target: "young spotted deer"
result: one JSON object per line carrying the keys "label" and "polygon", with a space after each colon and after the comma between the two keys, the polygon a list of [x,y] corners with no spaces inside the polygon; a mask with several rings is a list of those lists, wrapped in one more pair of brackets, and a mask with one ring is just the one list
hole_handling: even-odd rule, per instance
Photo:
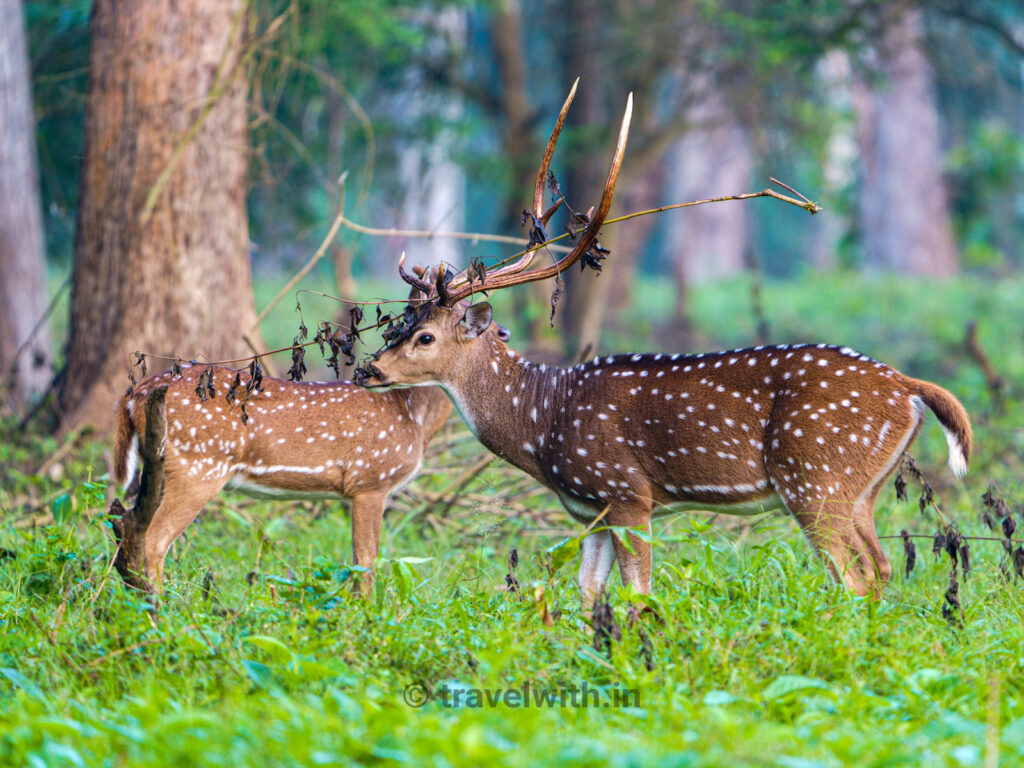
{"label": "young spotted deer", "polygon": [[[568,369],[532,364],[507,347],[495,331],[490,305],[466,300],[475,289],[491,291],[551,276],[568,268],[591,248],[610,205],[629,122],[628,108],[600,205],[570,253],[553,265],[527,272],[536,250],[527,252],[517,263],[490,272],[476,288],[465,273],[450,282],[442,295],[416,304],[416,321],[401,338],[377,353],[355,379],[373,389],[437,385],[446,391],[464,420],[485,446],[554,491],[572,517],[585,524],[604,512],[606,525],[649,529],[652,516],[690,508],[745,514],[784,506],[794,517],[835,578],[857,594],[879,593],[891,572],[877,537],[872,516],[877,494],[920,429],[928,408],[935,413],[948,439],[951,469],[959,476],[965,473],[972,440],[968,417],[960,403],[942,387],[906,376],[847,347],[820,345],[767,346],[698,355],[664,354],[610,355]],[[602,592],[614,560],[618,560],[623,582],[647,594],[651,577],[651,544],[631,535],[631,548],[606,529],[584,539],[579,578],[585,607]],[[560,116],[538,175],[532,212],[543,224],[550,214],[542,211],[543,181],[561,120]],[[403,278],[416,285],[418,279],[403,272]]]}
{"label": "young spotted deer", "polygon": [[[377,556],[381,522],[388,496],[409,482],[418,473],[427,445],[453,410],[443,391],[433,388],[383,393],[370,393],[349,382],[295,382],[264,377],[261,389],[253,389],[245,409],[248,418],[243,422],[241,398],[229,403],[226,397],[237,373],[232,369],[213,367],[213,392],[202,400],[196,393],[208,365],[182,366],[181,376],[168,372],[145,379],[117,402],[113,479],[126,487],[137,477],[140,441],[146,433],[146,402],[156,389],[167,388],[161,417],[167,422],[163,442],[163,494],[140,543],[144,574],[130,574],[119,560],[119,569],[130,583],[153,593],[160,590],[166,552],[208,502],[227,486],[257,497],[284,499],[347,497],[351,499],[353,554],[356,564],[371,569]],[[365,595],[372,586],[371,573],[360,581]],[[248,383],[248,373],[239,373],[242,386]],[[119,541],[125,526],[118,525]]]}

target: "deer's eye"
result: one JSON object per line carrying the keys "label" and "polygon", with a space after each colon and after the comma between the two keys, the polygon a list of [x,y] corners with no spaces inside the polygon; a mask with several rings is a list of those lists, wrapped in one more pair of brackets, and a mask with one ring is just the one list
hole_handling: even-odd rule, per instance
{"label": "deer's eye", "polygon": [[435,339],[434,339],[433,335],[425,333],[419,336],[417,340],[417,345],[425,346],[433,343]]}

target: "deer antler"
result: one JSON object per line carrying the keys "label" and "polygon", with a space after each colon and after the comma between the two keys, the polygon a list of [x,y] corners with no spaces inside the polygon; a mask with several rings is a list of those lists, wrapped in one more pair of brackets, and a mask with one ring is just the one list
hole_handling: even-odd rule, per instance
{"label": "deer antler", "polygon": [[[488,273],[486,280],[487,290],[493,290],[546,279],[560,273],[578,261],[592,246],[611,206],[615,187],[623,159],[632,115],[632,96],[630,92],[622,121],[615,150],[604,187],[600,203],[574,248],[556,263],[544,268],[526,272],[535,259],[539,244],[530,248],[515,262]],[[563,201],[560,197],[547,211],[543,210],[543,192],[551,160],[569,108],[575,95],[577,79],[563,105],[544,152],[535,183],[532,215],[543,223],[547,222]],[[447,286],[447,295],[442,302],[448,307],[474,293],[472,283],[462,273]],[[410,278],[403,274],[403,279],[410,283]]]}
{"label": "deer antler", "polygon": [[[406,272],[404,268],[405,252],[403,251],[400,257],[398,267],[399,273],[403,280],[413,287],[421,291],[425,297],[431,297],[433,292],[434,288],[430,283]],[[414,266],[414,271],[417,271],[419,275],[425,274],[425,271],[419,271]]]}
{"label": "deer antler", "polygon": [[[569,109],[574,99],[579,81],[578,77],[573,84],[562,106],[555,124],[546,146],[542,160],[537,173],[534,190],[532,212],[534,216],[545,224],[564,201],[561,197],[545,212],[543,208],[543,195],[549,167]],[[487,281],[489,286],[492,279],[511,274],[517,274],[525,270],[533,263],[539,245],[531,246],[516,262],[487,273]],[[465,270],[450,282],[448,288],[450,294],[459,290],[471,283]]]}

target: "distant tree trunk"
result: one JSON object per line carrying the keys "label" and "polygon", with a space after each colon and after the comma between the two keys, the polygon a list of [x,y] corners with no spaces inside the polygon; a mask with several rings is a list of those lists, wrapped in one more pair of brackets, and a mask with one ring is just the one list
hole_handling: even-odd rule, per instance
{"label": "distant tree trunk", "polygon": [[[691,120],[696,126],[677,142],[670,162],[669,199],[676,202],[716,196],[747,187],[752,173],[753,155],[748,135],[723,102],[715,89],[710,89],[690,109]],[[671,215],[666,241],[681,297],[690,285],[733,275],[743,271],[748,235],[747,206],[727,203],[687,209]]]}
{"label": "distant tree trunk", "polygon": [[[822,195],[827,199],[837,200],[845,188],[851,187],[855,182],[857,158],[857,143],[855,130],[850,119],[839,119],[828,137],[822,171],[823,183]],[[809,261],[817,270],[828,271],[835,269],[839,262],[838,253],[842,241],[851,228],[849,217],[830,209],[835,207],[826,202],[823,212],[814,218],[819,220],[812,225],[812,241]],[[851,111],[853,79],[849,55],[845,51],[833,50],[821,59],[817,68],[817,76],[824,92],[827,105],[838,114],[848,115]]]}
{"label": "distant tree trunk", "polygon": [[[490,29],[496,65],[501,85],[502,154],[512,168],[511,184],[499,210],[506,212],[510,231],[517,231],[521,225],[521,212],[531,201],[536,172],[542,155],[532,130],[537,107],[530,99],[522,27],[521,3],[517,0],[504,0],[496,5]],[[561,338],[557,330],[550,329],[546,311],[535,315],[528,325],[526,342],[531,355],[545,359],[561,358]],[[551,289],[549,281],[526,286],[522,291],[512,292],[516,314],[526,314],[529,301],[546,307]]]}
{"label": "distant tree trunk", "polygon": [[[611,319],[615,321],[628,306],[632,298],[636,273],[639,269],[644,257],[644,247],[657,221],[657,216],[641,217],[614,225],[615,237],[613,260],[614,272],[610,273],[607,304]],[[630,212],[650,209],[661,205],[666,173],[664,163],[653,165],[637,175],[629,176],[623,175],[624,186],[616,193],[616,208],[622,212]]]}
{"label": "distant tree trunk", "polygon": [[[51,378],[50,363],[51,355],[49,334],[45,323],[16,361],[16,351],[27,341],[46,310],[45,262],[30,84],[30,73],[20,0],[0,0],[0,403],[19,407],[46,388]],[[13,366],[13,378],[6,377]]]}
{"label": "distant tree trunk", "polygon": [[922,24],[920,11],[897,6],[878,47],[879,66],[887,81],[876,90],[861,82],[856,86],[854,99],[864,176],[860,199],[860,224],[867,264],[908,273],[946,278],[959,272],[959,258],[953,239],[942,172],[943,163],[939,117],[935,103],[933,71],[921,48]]}
{"label": "distant tree trunk", "polygon": [[[609,119],[606,68],[607,58],[602,48],[602,27],[608,12],[602,0],[582,0],[569,5],[572,11],[565,16],[573,19],[572,44],[569,48],[566,62],[567,84],[579,75],[580,85],[567,121],[567,127],[592,133],[598,128],[602,136],[605,127],[618,122]],[[573,268],[564,274],[566,286],[557,321],[562,330],[565,348],[575,356],[589,345],[595,347],[604,316],[602,298],[608,292],[601,282],[608,281],[610,273],[603,275],[591,270]],[[560,180],[568,202],[583,212],[599,202],[610,153],[603,141],[583,141],[579,149],[567,159],[564,148],[561,155],[570,167],[566,177]]]}
{"label": "distant tree trunk", "polygon": [[[425,142],[406,147],[399,154],[399,174],[404,196],[401,212],[403,219],[400,226],[411,229],[434,230],[462,230],[465,179],[463,171],[451,158],[455,142],[454,132],[448,128],[441,128]],[[457,270],[462,261],[462,245],[455,240],[429,239],[410,244],[414,262],[433,265],[443,262]],[[432,97],[426,90],[422,74],[415,69],[409,73],[409,85],[397,100],[404,119],[415,122],[428,115],[428,101]],[[455,8],[448,8],[432,19],[432,24],[453,41],[464,41],[466,34],[465,12]],[[439,111],[442,124],[455,124],[462,111],[461,100],[450,95],[444,99]]]}
{"label": "distant tree trunk", "polygon": [[[61,400],[64,428],[88,422],[105,431],[111,427],[112,401],[126,387],[130,352],[140,350],[158,354],[215,359],[239,357],[249,352],[241,337],[255,321],[249,260],[246,206],[247,80],[243,56],[245,0],[182,0],[176,3],[120,3],[115,0],[96,0],[91,21],[90,78],[86,106],[86,149],[83,163],[67,369]],[[149,370],[166,369],[170,361],[152,358]],[[155,205],[146,212],[146,200],[155,191]],[[258,332],[253,343],[263,345]]]}

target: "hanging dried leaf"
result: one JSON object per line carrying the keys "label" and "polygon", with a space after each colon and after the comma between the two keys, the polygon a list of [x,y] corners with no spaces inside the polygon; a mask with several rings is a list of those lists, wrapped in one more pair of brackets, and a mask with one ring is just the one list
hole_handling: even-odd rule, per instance
{"label": "hanging dried leaf", "polygon": [[946,538],[941,529],[936,532],[933,540],[932,550],[934,555],[937,559],[946,546]]}
{"label": "hanging dried leaf", "polygon": [[174,378],[179,380],[183,378],[183,374],[180,360],[176,359],[173,363],[171,369],[171,373]]}
{"label": "hanging dried leaf", "polygon": [[950,578],[950,584],[945,594],[945,598],[942,611],[944,617],[951,625],[958,626],[962,626],[962,606],[959,599],[959,585],[957,579],[956,568],[951,571]]}
{"label": "hanging dried leaf", "polygon": [[508,572],[505,578],[507,591],[513,591],[521,597],[520,584],[515,574],[517,568],[519,563],[519,557],[516,548],[511,549],[508,559]]}
{"label": "hanging dried leaf", "polygon": [[363,322],[364,315],[362,307],[359,305],[355,305],[349,309],[349,331],[353,338],[358,339],[360,331],[358,325]]}
{"label": "hanging dried leaf", "polygon": [[564,197],[559,184],[553,172],[549,170],[547,178],[547,186],[553,201]]}
{"label": "hanging dried leaf", "polygon": [[611,251],[601,246],[599,242],[595,241],[585,253],[581,256],[580,260],[581,272],[588,268],[592,269],[599,273],[602,272],[601,263]]}
{"label": "hanging dried leaf", "polygon": [[908,579],[916,564],[916,548],[907,530],[903,529],[901,533],[906,560],[905,567],[905,575]]}
{"label": "hanging dried leaf", "polygon": [[242,384],[240,374],[236,372],[236,376],[225,396],[225,398],[228,404],[232,404],[238,395],[238,391],[242,388]]}
{"label": "hanging dried leaf", "polygon": [[288,377],[290,381],[301,381],[307,370],[306,366],[304,362],[305,348],[301,345],[298,336],[293,341],[292,352],[292,364],[288,371]]}
{"label": "hanging dried leaf", "polygon": [[610,654],[612,641],[621,641],[622,633],[606,594],[602,594],[594,606],[592,614],[592,624],[594,632],[593,647],[599,651]]}
{"label": "hanging dried leaf", "polygon": [[135,350],[134,354],[136,359],[133,366],[141,366],[141,374],[144,379],[147,374],[146,354]]}
{"label": "hanging dried leaf", "polygon": [[521,595],[519,582],[515,575],[511,573],[507,573],[505,577],[506,585],[506,591],[514,592],[518,595]]}
{"label": "hanging dried leaf", "polygon": [[469,265],[466,271],[467,277],[470,283],[478,280],[482,286],[486,284],[487,269],[482,259],[478,257],[474,257],[470,261]]}
{"label": "hanging dried leaf", "polygon": [[958,561],[958,557],[963,541],[961,534],[955,522],[952,522],[947,525],[945,533],[945,550],[950,558],[952,567],[956,568]]}
{"label": "hanging dried leaf", "polygon": [[900,472],[904,473],[919,482],[923,482],[923,477],[912,455],[908,452],[904,452],[901,462]]}
{"label": "hanging dried leaf", "polygon": [[959,552],[960,561],[965,579],[972,571],[972,567],[970,559],[970,550],[968,541],[965,538],[960,545]]}
{"label": "hanging dried leaf", "polygon": [[1001,525],[1004,536],[1008,539],[1012,539],[1017,528],[1012,516],[1007,508],[1006,516],[1002,518]]}
{"label": "hanging dried leaf", "polygon": [[1012,556],[1013,568],[1015,574],[1019,577],[1024,577],[1024,547],[1018,546],[1014,551]]}
{"label": "hanging dried leaf", "polygon": [[908,501],[907,490],[907,484],[902,471],[902,464],[901,462],[900,469],[895,476],[894,483],[897,500],[904,503]]}
{"label": "hanging dried leaf", "polygon": [[326,356],[325,344],[330,335],[331,331],[330,325],[327,321],[322,321],[319,326],[313,340],[318,346],[322,357]]}
{"label": "hanging dried leaf", "polygon": [[254,358],[249,367],[249,380],[246,385],[247,392],[251,394],[254,391],[262,391],[263,372],[257,358]]}
{"label": "hanging dried leaf", "polygon": [[532,247],[540,245],[546,242],[548,238],[543,222],[527,209],[523,209],[522,216],[522,224],[526,224],[529,219],[531,225],[528,236],[529,242],[528,247]]}
{"label": "hanging dried leaf", "polygon": [[551,308],[549,319],[550,327],[554,327],[554,319],[558,304],[564,293],[564,284],[559,273],[555,275],[555,287],[552,292],[550,300]]}
{"label": "hanging dried leaf", "polygon": [[929,483],[923,482],[922,491],[919,498],[919,504],[920,512],[923,514],[932,503],[934,498],[932,489]]}
{"label": "hanging dried leaf", "polygon": [[213,367],[209,366],[201,373],[195,391],[197,396],[202,402],[216,397],[216,390],[214,386],[213,375]]}

